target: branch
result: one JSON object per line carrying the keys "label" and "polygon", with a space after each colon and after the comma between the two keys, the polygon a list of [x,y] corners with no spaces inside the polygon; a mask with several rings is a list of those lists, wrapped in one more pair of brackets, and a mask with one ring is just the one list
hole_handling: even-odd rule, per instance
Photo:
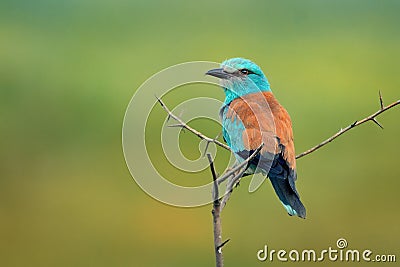
{"label": "branch", "polygon": [[[227,241],[222,242],[222,230],[220,213],[226,204],[233,190],[234,186],[240,179],[248,167],[248,163],[258,155],[264,144],[261,144],[248,158],[224,174],[221,178],[217,178],[217,176],[212,158],[210,153],[207,153],[207,156],[213,178],[213,190],[212,194],[213,198],[213,207],[212,211],[213,217],[214,240],[214,244],[216,259],[216,267],[222,267],[223,263],[222,248],[230,239],[225,240]],[[229,180],[227,185],[226,192],[224,196],[221,201],[219,197],[219,190],[218,185],[232,175],[236,175],[231,179]]]}
{"label": "branch", "polygon": [[187,130],[191,132],[197,136],[201,139],[206,141],[207,142],[206,149],[208,148],[209,143],[214,143],[219,146],[225,149],[230,151],[231,149],[225,144],[217,140],[218,136],[216,138],[212,138],[208,137],[202,133],[189,126],[181,119],[170,111],[163,101],[160,98],[156,97],[161,106],[168,114],[168,116],[172,118],[178,122],[178,124],[171,125],[168,127],[180,127]]}
{"label": "branch", "polygon": [[356,121],[350,125],[343,129],[342,129],[332,136],[319,144],[300,154],[296,156],[296,160],[315,151],[325,145],[331,142],[338,137],[351,129],[352,129],[360,125],[369,121],[371,121],[378,125],[383,130],[383,126],[377,121],[376,117],[386,111],[400,104],[400,100],[397,101],[385,107],[383,103],[382,97],[380,92],[379,90],[380,109],[376,112],[358,121]]}
{"label": "branch", "polygon": [[221,211],[221,207],[219,197],[218,185],[217,181],[217,177],[212,158],[211,154],[207,153],[208,158],[213,178],[213,182],[214,186],[212,196],[213,194],[213,207],[212,211],[213,219],[214,246],[215,251],[216,263],[216,267],[223,267],[223,259],[222,248],[229,240],[222,242],[222,230],[220,213]]}

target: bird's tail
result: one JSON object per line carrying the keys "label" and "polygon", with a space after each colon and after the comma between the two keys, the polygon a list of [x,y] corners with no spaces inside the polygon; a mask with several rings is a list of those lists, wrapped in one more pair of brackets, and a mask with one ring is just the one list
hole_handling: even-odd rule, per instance
{"label": "bird's tail", "polygon": [[271,178],[270,176],[270,180],[275,191],[288,213],[290,215],[296,215],[302,218],[306,218],[306,210],[300,199],[293,182],[293,188],[289,183],[288,179],[276,178]]}

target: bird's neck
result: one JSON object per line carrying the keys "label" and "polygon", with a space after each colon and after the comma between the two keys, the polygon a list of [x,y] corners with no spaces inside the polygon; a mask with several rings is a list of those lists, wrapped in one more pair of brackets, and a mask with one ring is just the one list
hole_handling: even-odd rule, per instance
{"label": "bird's neck", "polygon": [[242,90],[234,91],[224,87],[225,98],[224,102],[224,106],[227,105],[229,105],[234,99],[243,97],[244,96],[248,94],[256,93],[271,92],[272,92],[269,86],[268,87],[262,88],[252,88],[255,90]]}

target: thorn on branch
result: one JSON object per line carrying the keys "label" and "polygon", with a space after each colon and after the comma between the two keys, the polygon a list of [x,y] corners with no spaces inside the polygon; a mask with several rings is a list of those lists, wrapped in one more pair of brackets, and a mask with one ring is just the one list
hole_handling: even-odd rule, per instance
{"label": "thorn on branch", "polygon": [[384,105],[381,92],[379,90],[380,108],[380,109],[374,113],[364,118],[357,121],[343,129],[343,128],[335,134],[327,139],[311,148],[304,152],[300,154],[296,155],[296,159],[298,159],[311,153],[331,142],[337,138],[351,129],[355,128],[355,127],[367,122],[368,121],[372,121],[376,124],[383,130],[383,126],[376,120],[376,117],[398,105],[400,105],[400,100],[398,100],[386,106],[384,106]]}
{"label": "thorn on branch", "polygon": [[209,148],[210,141],[206,140],[206,146],[204,150],[203,157],[207,154],[208,146]]}
{"label": "thorn on branch", "polygon": [[161,99],[155,95],[155,97],[162,107],[164,108],[165,106]]}
{"label": "thorn on branch", "polygon": [[380,89],[379,91],[379,97],[381,110],[385,109],[384,108],[383,98],[382,97]]}
{"label": "thorn on branch", "polygon": [[231,239],[228,239],[226,240],[218,246],[217,245],[217,249],[218,253],[222,253],[222,250],[223,246],[227,244],[230,240]]}
{"label": "thorn on branch", "polygon": [[384,127],[375,119],[377,118],[372,118],[372,121],[376,124],[382,129],[384,129]]}
{"label": "thorn on branch", "polygon": [[170,125],[168,125],[166,126],[172,128],[177,127],[184,128],[184,125],[180,124],[174,124]]}
{"label": "thorn on branch", "polygon": [[215,143],[219,137],[220,136],[220,132],[214,139],[210,140],[206,139],[202,139],[206,141],[206,146],[203,154],[203,158],[205,156],[209,147],[210,142],[211,143]]}

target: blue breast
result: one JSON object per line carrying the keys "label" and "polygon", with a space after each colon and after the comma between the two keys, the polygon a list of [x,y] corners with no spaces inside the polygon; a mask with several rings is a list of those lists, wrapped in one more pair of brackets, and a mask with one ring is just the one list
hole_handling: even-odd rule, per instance
{"label": "blue breast", "polygon": [[227,118],[226,114],[227,114],[229,107],[228,105],[224,105],[221,109],[220,114],[222,122],[222,130],[223,136],[226,142],[233,152],[237,153],[237,152],[245,150],[243,139],[243,133],[245,129],[244,125],[241,120],[237,117],[235,116],[233,120],[231,118]]}

